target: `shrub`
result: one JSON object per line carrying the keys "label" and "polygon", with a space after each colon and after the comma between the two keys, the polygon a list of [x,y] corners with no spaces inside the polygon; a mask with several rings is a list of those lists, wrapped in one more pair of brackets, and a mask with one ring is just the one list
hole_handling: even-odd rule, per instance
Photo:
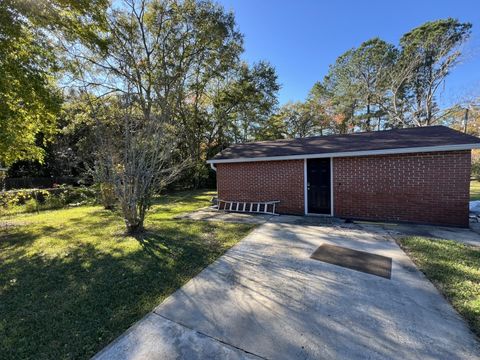
{"label": "shrub", "polygon": [[105,209],[110,210],[114,209],[117,200],[116,197],[113,184],[108,183],[101,183],[100,186],[100,201],[104,207]]}
{"label": "shrub", "polygon": [[21,212],[32,212],[41,209],[56,209],[64,207],[68,205],[77,205],[92,204],[96,202],[96,193],[95,188],[66,186],[63,185],[53,189],[43,190],[33,189],[13,191],[4,192],[0,192],[0,208],[6,210],[15,208],[16,213],[17,209]]}
{"label": "shrub", "polygon": [[34,212],[39,210],[39,204],[37,200],[33,198],[31,198],[25,202],[25,212]]}
{"label": "shrub", "polygon": [[66,204],[64,200],[61,196],[51,196],[49,197],[48,197],[42,207],[44,209],[58,209],[64,207]]}
{"label": "shrub", "polygon": [[0,206],[5,208],[14,206],[18,206],[25,205],[27,201],[31,199],[37,199],[41,204],[46,198],[50,196],[49,192],[45,190],[21,190],[19,191],[0,192]]}

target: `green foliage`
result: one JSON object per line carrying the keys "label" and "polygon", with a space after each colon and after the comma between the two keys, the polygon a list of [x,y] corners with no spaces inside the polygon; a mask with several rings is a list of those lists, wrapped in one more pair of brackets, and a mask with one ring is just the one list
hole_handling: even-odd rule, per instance
{"label": "green foliage", "polygon": [[[188,167],[190,171],[185,177],[195,188],[204,183],[209,174],[204,160],[227,143],[254,138],[260,124],[267,119],[276,103],[277,82],[275,71],[269,64],[262,62],[249,66],[239,60],[243,48],[242,36],[237,30],[233,14],[212,1],[135,1],[111,4],[106,13],[107,26],[102,32],[103,43],[79,40],[78,46],[72,46],[67,58],[72,66],[73,83],[82,91],[74,100],[86,101],[88,117],[92,117],[96,136],[96,148],[89,152],[94,156],[97,182],[113,184],[130,232],[141,228],[153,194],[159,191],[178,177],[181,171]],[[76,104],[65,114],[75,119],[83,117],[74,110]]]}
{"label": "green foliage", "polygon": [[117,202],[117,198],[115,194],[115,190],[113,185],[110,183],[100,183],[99,187],[100,189],[100,201],[104,208],[110,210],[114,209],[115,206]]}
{"label": "green foliage", "polygon": [[29,190],[24,190],[10,191],[4,192],[0,192],[0,207],[6,208],[23,205],[29,200],[34,198],[38,198],[42,201],[50,196],[50,192],[46,190],[39,190],[37,189]]}
{"label": "green foliage", "polygon": [[[23,79],[35,80],[12,88],[6,85],[13,82],[3,77],[11,99],[29,99],[43,91],[28,114],[24,111],[15,118],[11,113],[0,116],[0,161],[8,164],[25,159],[43,162],[46,175],[65,176],[84,176],[91,180],[98,156],[98,150],[103,148],[104,127],[114,125],[112,142],[122,146],[121,120],[127,112],[137,118],[155,118],[158,122],[167,123],[177,140],[174,146],[177,159],[191,158],[191,167],[184,178],[187,185],[197,187],[204,184],[210,173],[204,161],[229,144],[256,139],[277,105],[278,83],[274,68],[263,60],[250,66],[239,59],[243,49],[243,35],[237,30],[234,15],[212,1],[122,1],[110,3],[106,0],[41,0],[33,2],[26,0],[7,0],[2,3],[8,18],[2,25],[15,18],[19,33],[8,41],[17,47],[4,53],[16,56],[20,53],[25,54],[25,61],[34,61],[35,78],[25,72]],[[57,81],[72,88],[63,99],[57,89]],[[19,101],[21,107],[26,101]],[[28,90],[36,84],[37,88]]]}
{"label": "green foliage", "polygon": [[27,159],[42,160],[45,153],[38,142],[40,134],[40,145],[50,139],[55,131],[55,119],[60,107],[60,96],[55,88],[54,81],[51,75],[55,70],[55,60],[47,37],[35,31],[25,19],[15,6],[17,2],[6,0],[0,3],[0,151],[0,163],[10,164],[17,160]]}
{"label": "green foliage", "polygon": [[281,107],[278,112],[267,121],[260,130],[257,137],[260,140],[271,140],[285,138],[294,138],[318,135],[322,135],[324,128],[327,127],[323,120],[325,119],[320,108],[312,100],[305,103],[288,103]]}
{"label": "green foliage", "polygon": [[42,162],[45,155],[44,148],[56,132],[56,120],[59,113],[62,97],[56,84],[61,69],[56,39],[64,39],[89,41],[101,44],[98,34],[100,25],[104,25],[104,17],[102,12],[108,4],[108,0],[40,0],[36,1],[20,0],[3,0],[0,4],[0,165],[4,164],[8,165],[19,160],[34,160]]}
{"label": "green foliage", "polygon": [[314,103],[324,118],[323,122],[326,126],[327,132],[344,133],[362,130],[366,131],[409,126],[419,126],[430,125],[438,122],[442,115],[436,103],[436,95],[441,84],[457,63],[460,55],[459,46],[468,39],[472,25],[452,19],[445,19],[426,23],[404,35],[400,40],[398,48],[376,37],[364,42],[357,48],[353,48],[338,57],[323,80],[315,85],[312,89],[306,103]]}
{"label": "green foliage", "polygon": [[462,23],[455,19],[449,18],[426,23],[403,35],[400,40],[401,52],[399,59],[399,67],[408,67],[412,63],[417,65],[412,69],[412,75],[405,84],[405,96],[409,106],[412,118],[416,125],[430,125],[439,110],[434,97],[437,90],[451,70],[456,65],[461,54],[459,46],[469,38],[472,26],[470,23]]}
{"label": "green foliage", "polygon": [[30,212],[34,212],[39,210],[40,205],[36,199],[32,198],[28,200],[27,200],[24,205],[25,207],[25,212],[29,213]]}
{"label": "green foliage", "polygon": [[27,0],[15,0],[14,4],[17,11],[22,14],[37,31],[42,31],[50,36],[64,40],[69,42],[78,41],[94,43],[101,47],[105,44],[102,33],[107,27],[105,13],[110,1],[108,0],[37,0],[33,1]]}
{"label": "green foliage", "polygon": [[[480,136],[480,96],[474,96],[468,97],[463,101],[462,101],[449,108],[444,112],[442,124],[474,136]],[[474,149],[473,155],[476,154]]]}
{"label": "green foliage", "polygon": [[57,188],[45,190],[33,189],[29,189],[13,191],[0,192],[0,213],[9,214],[38,211],[41,210],[56,209],[68,206],[75,206],[96,203],[97,192],[94,188],[85,187],[61,186]]}
{"label": "green foliage", "polygon": [[355,115],[356,121],[355,125],[362,130],[367,131],[382,127],[382,118],[386,115],[384,107],[387,100],[387,93],[390,72],[392,71],[397,55],[397,51],[394,46],[378,38],[374,38],[363,43],[353,53],[351,61],[348,65],[350,71],[350,75],[346,85],[355,93],[351,93],[351,97],[357,100]]}
{"label": "green foliage", "polygon": [[402,36],[400,43],[404,54],[407,56],[420,53],[423,59],[422,67],[431,66],[437,61],[441,59],[445,56],[460,43],[464,42],[469,35],[473,24],[467,23],[462,23],[457,20],[452,18],[448,18],[425,23]]}
{"label": "green foliage", "polygon": [[257,140],[273,140],[282,139],[286,137],[287,130],[286,129],[285,116],[284,107],[282,107],[277,113],[270,116],[267,120],[259,130],[257,134]]}
{"label": "green foliage", "polygon": [[276,96],[280,87],[277,82],[277,76],[273,67],[269,64],[265,62],[261,62],[250,68],[244,63],[234,64],[231,71],[231,80],[223,85],[220,91],[215,94],[213,105],[214,105],[214,121],[212,125],[219,127],[219,137],[218,141],[221,143],[244,142],[255,139],[258,133],[263,127],[269,116],[277,104],[277,100]]}

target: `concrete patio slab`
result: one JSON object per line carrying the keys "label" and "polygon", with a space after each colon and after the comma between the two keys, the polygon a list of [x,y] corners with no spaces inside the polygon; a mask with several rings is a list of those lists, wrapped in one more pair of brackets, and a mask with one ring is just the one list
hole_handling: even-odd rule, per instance
{"label": "concrete patio slab", "polygon": [[[480,349],[477,340],[460,317],[434,287],[418,270],[385,230],[367,231],[350,227],[332,226],[313,226],[268,222],[253,231],[249,236],[158,306],[151,315],[103,351],[96,359],[135,359],[139,352],[130,349],[127,357],[121,349],[127,347],[133,337],[137,349],[154,343],[158,352],[143,358],[166,358],[191,345],[175,332],[154,332],[142,339],[143,329],[157,326],[148,323],[163,323],[167,320],[241,352],[230,356],[256,356],[266,359],[333,359],[344,358],[379,359],[479,359]],[[309,258],[319,244],[331,244],[391,257],[393,261],[391,280],[329,264]],[[222,358],[222,354],[199,348],[199,358]]]}
{"label": "concrete patio slab", "polygon": [[380,228],[386,231],[394,237],[403,236],[421,236],[436,239],[454,240],[466,244],[474,246],[480,246],[480,234],[477,232],[467,228],[446,227],[429,225],[407,224],[382,223],[366,222],[354,222],[365,229],[375,231],[375,229]]}
{"label": "concrete patio slab", "polygon": [[207,207],[188,213],[179,215],[175,218],[202,221],[216,221],[242,223],[263,224],[267,222],[276,223],[282,223],[302,225],[317,225],[321,226],[325,225],[342,224],[345,222],[339,219],[328,216],[307,216],[285,215],[273,215],[249,213],[218,211],[211,207]]}

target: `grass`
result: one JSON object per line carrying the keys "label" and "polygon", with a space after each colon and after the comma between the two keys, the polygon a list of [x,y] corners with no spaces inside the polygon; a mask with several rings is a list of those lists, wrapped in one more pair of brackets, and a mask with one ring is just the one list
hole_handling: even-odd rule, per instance
{"label": "grass", "polygon": [[116,214],[93,206],[19,215],[8,220],[12,226],[0,233],[0,354],[2,359],[68,359],[88,358],[107,344],[237,242],[252,229],[254,225],[244,224],[201,222],[174,219],[175,215],[205,206],[212,194],[207,192],[188,192],[162,198],[153,208],[146,223],[148,231],[139,238],[122,236],[123,223]]}
{"label": "grass", "polygon": [[480,336],[480,249],[449,240],[435,240],[422,237],[405,237],[400,240],[400,245],[409,255],[423,273],[427,276],[452,304],[455,309],[466,319],[473,332]]}
{"label": "grass", "polygon": [[476,180],[472,180],[470,183],[470,199],[471,201],[476,200],[480,200],[480,181]]}

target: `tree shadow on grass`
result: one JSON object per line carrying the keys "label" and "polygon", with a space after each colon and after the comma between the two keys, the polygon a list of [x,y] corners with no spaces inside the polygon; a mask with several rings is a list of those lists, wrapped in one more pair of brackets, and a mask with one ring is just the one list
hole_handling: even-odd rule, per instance
{"label": "tree shadow on grass", "polygon": [[86,358],[98,351],[201,270],[225,250],[221,241],[205,246],[205,238],[201,231],[210,231],[211,224],[201,224],[193,231],[185,224],[162,222],[165,228],[152,229],[136,239],[142,245],[135,250],[123,251],[117,249],[101,250],[92,243],[77,244],[61,255],[49,256],[38,252],[32,255],[25,251],[37,237],[27,233],[16,233],[8,241],[23,251],[9,256],[9,261],[0,263],[0,351],[3,359],[33,358],[38,359],[67,358]]}
{"label": "tree shadow on grass", "polygon": [[32,242],[35,238],[31,233],[22,229],[18,228],[13,228],[6,231],[0,232],[0,251],[8,247],[13,246],[23,246],[27,245]]}
{"label": "tree shadow on grass", "polygon": [[177,257],[176,255],[169,247],[165,245],[165,242],[168,242],[168,238],[155,233],[155,232],[149,230],[145,230],[138,234],[134,235],[134,238],[138,241],[141,246],[143,250],[151,256],[159,259],[161,258],[160,254],[164,254],[172,256],[173,258]]}
{"label": "tree shadow on grass", "polygon": [[204,264],[205,258],[223,252],[224,248],[222,241],[218,239],[218,224],[210,222],[202,222],[185,220],[185,221],[169,219],[156,222],[140,234],[134,236],[146,253],[158,259],[163,259],[166,255],[174,259],[182,259],[194,264]]}

